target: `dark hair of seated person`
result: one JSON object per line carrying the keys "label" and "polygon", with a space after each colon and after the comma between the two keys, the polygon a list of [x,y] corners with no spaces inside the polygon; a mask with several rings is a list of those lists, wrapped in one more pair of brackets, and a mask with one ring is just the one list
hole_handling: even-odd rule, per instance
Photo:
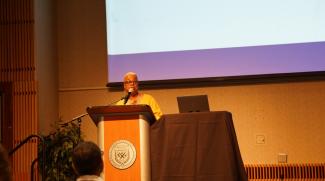
{"label": "dark hair of seated person", "polygon": [[11,175],[10,162],[9,164],[8,154],[7,152],[1,144],[0,145],[0,181],[8,181],[12,180]]}
{"label": "dark hair of seated person", "polygon": [[94,143],[89,141],[85,141],[87,142],[81,142],[74,148],[72,156],[72,160],[74,169],[78,176],[87,175],[95,175],[100,176],[100,175],[103,170],[103,163],[101,151],[99,147]]}

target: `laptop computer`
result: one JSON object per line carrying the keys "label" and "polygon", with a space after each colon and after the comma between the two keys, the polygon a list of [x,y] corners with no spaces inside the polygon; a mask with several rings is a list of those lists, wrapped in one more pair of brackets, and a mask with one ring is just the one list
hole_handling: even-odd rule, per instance
{"label": "laptop computer", "polygon": [[195,112],[208,112],[211,110],[209,109],[208,96],[206,95],[194,95],[190,96],[181,96],[177,97],[178,106],[179,110],[180,113]]}

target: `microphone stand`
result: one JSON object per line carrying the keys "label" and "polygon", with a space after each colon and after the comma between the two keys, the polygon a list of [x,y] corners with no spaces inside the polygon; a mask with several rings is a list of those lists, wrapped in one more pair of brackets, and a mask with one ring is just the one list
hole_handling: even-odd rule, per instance
{"label": "microphone stand", "polygon": [[77,121],[78,127],[78,138],[80,141],[81,135],[81,124],[82,120],[81,118],[88,115],[88,113],[83,113],[85,114],[80,115],[65,123],[59,124],[60,125],[64,127],[65,126],[66,126],[71,123],[75,121]]}
{"label": "microphone stand", "polygon": [[[81,135],[81,125],[82,119],[80,118],[84,118],[83,117],[88,115],[88,113],[83,113],[85,114],[82,114],[74,118],[67,122],[59,124],[60,125],[64,127],[65,126],[66,126],[71,123],[77,120],[78,126],[78,137],[80,141]],[[109,104],[110,105],[112,105],[118,102],[119,101],[124,100],[122,99],[127,99],[127,96],[129,95],[125,96],[124,96],[120,99]]]}
{"label": "microphone stand", "polygon": [[124,96],[119,99],[118,100],[108,104],[108,106],[114,105],[118,102],[122,100],[124,100],[123,106],[124,105],[126,104],[128,100],[131,95],[132,91],[133,93],[133,88],[131,88],[130,90],[129,88],[127,95]]}

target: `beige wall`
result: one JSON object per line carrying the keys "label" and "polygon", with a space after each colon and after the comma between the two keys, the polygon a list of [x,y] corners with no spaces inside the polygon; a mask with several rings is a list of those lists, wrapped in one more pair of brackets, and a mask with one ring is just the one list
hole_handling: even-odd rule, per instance
{"label": "beige wall", "polygon": [[[245,163],[277,163],[277,153],[288,153],[288,163],[325,162],[325,148],[324,144],[325,116],[324,110],[325,104],[325,81],[310,81],[308,82],[297,82],[265,84],[221,86],[194,88],[145,89],[144,92],[152,94],[157,100],[165,114],[178,112],[176,100],[176,96],[185,95],[208,94],[211,110],[226,110],[232,112],[235,127],[242,156]],[[124,94],[120,91],[109,91],[105,89],[107,78],[106,51],[105,23],[104,0],[59,0],[57,8],[58,16],[58,24],[57,28],[58,36],[59,84],[59,114],[66,121],[86,112],[86,107],[96,105],[105,105],[118,99]],[[88,117],[84,117],[82,124],[82,130],[86,139],[96,141],[97,137],[96,127]],[[256,135],[264,135],[266,139],[266,144],[256,144]]]}
{"label": "beige wall", "polygon": [[51,125],[54,121],[58,120],[58,96],[57,92],[58,88],[58,67],[56,53],[56,42],[55,19],[55,4],[50,0],[35,0],[35,43],[35,51],[36,73],[36,79],[38,83],[38,107],[39,129],[39,133],[45,135],[51,131]]}

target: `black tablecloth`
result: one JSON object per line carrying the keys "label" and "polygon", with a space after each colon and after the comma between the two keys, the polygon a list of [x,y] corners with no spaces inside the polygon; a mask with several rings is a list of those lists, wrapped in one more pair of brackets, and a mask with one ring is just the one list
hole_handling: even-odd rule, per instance
{"label": "black tablecloth", "polygon": [[152,125],[150,134],[151,152],[151,168],[153,181],[192,181],[196,180],[205,181],[212,181],[216,180],[225,181],[248,181],[247,177],[241,157],[233,124],[231,113],[223,111],[211,112],[189,113],[175,114],[164,115],[161,120]]}

